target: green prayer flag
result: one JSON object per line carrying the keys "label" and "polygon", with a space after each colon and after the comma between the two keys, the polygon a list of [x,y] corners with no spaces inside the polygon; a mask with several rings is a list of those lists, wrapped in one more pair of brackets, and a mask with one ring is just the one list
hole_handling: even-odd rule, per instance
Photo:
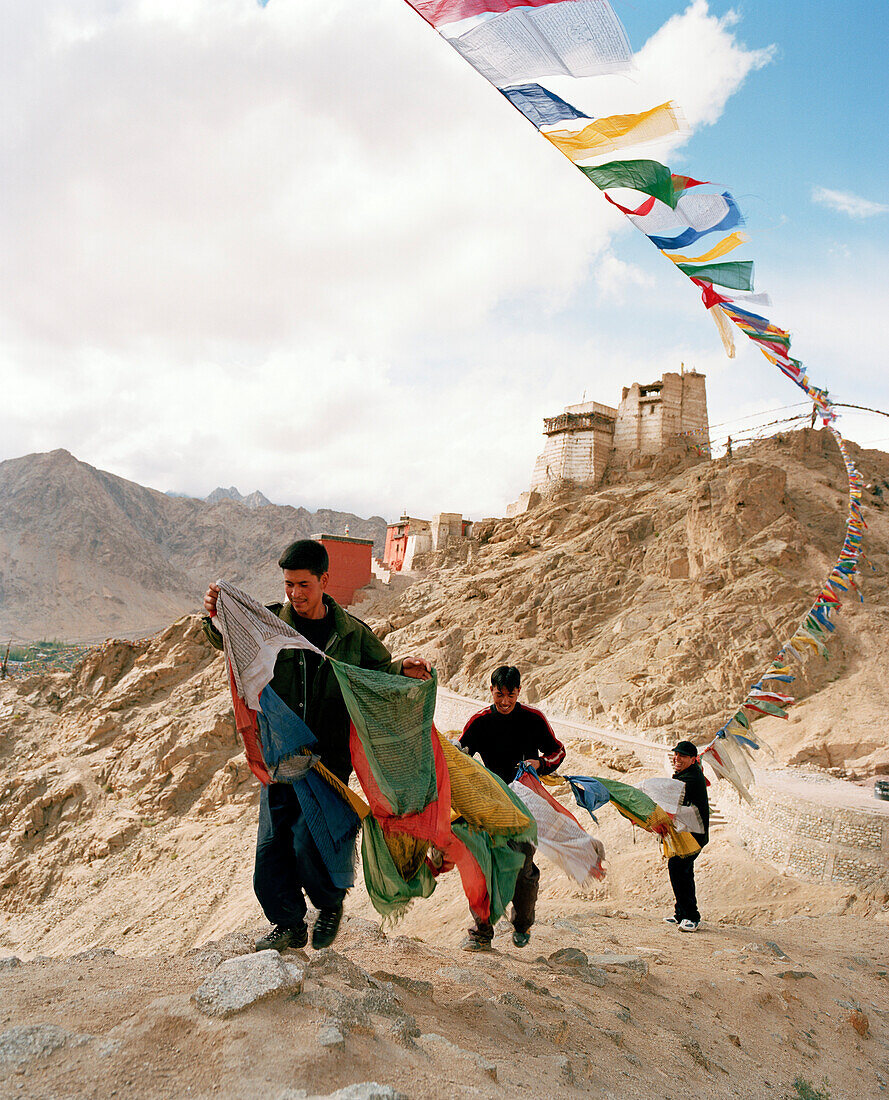
{"label": "green prayer flag", "polygon": [[675,265],[689,277],[708,281],[716,285],[738,290],[747,291],[753,291],[753,261],[737,261],[702,265],[682,263]]}
{"label": "green prayer flag", "polygon": [[642,791],[628,784],[616,780],[594,777],[608,790],[613,802],[628,810],[636,817],[644,822],[656,808],[656,803]]}
{"label": "green prayer flag", "polygon": [[761,699],[754,699],[749,701],[749,705],[755,707],[779,718],[787,718],[787,711],[775,704]]}
{"label": "green prayer flag", "polygon": [[416,874],[407,881],[403,878],[395,864],[379,824],[371,814],[362,823],[362,863],[365,883],[369,897],[376,910],[387,920],[396,921],[405,913],[412,899],[416,897],[430,897],[437,883],[425,860],[420,866]]}
{"label": "green prayer flag", "polygon": [[628,160],[611,162],[595,167],[579,166],[581,171],[600,189],[627,187],[655,197],[675,210],[678,199],[669,169],[658,162],[650,160]]}
{"label": "green prayer flag", "polygon": [[427,681],[362,668],[331,659],[330,663],[342,692],[345,704],[367,757],[368,765],[380,792],[396,815],[420,812],[437,797],[438,787],[431,733],[436,696],[437,678],[435,671]]}
{"label": "green prayer flag", "polygon": [[770,333],[755,333],[747,332],[749,338],[754,341],[776,344],[789,348],[791,344],[791,337],[788,335],[784,336]]}
{"label": "green prayer flag", "polygon": [[455,822],[452,827],[453,832],[467,847],[478,864],[486,880],[490,902],[490,920],[493,925],[501,918],[513,897],[517,878],[525,859],[524,853],[510,846],[510,838],[492,835],[463,823]]}

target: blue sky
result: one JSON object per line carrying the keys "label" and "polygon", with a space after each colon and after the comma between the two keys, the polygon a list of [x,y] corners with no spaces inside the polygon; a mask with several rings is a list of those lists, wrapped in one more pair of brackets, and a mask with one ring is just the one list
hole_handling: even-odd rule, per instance
{"label": "blue sky", "polygon": [[[803,396],[753,349],[742,345],[730,363],[693,287],[401,0],[273,0],[262,10],[251,0],[51,0],[35,6],[1,0],[7,34],[0,46],[0,155],[7,170],[0,178],[0,384],[9,399],[0,413],[0,459],[57,447],[146,485],[204,495],[218,484],[261,489],[276,502],[381,513],[496,515],[526,486],[541,439],[541,419],[584,396],[615,405],[622,385],[653,379],[683,362],[707,373],[711,423],[771,411]],[[815,383],[854,403],[889,409],[885,364],[887,255],[886,36],[877,5],[615,1],[638,58],[634,76],[564,82],[559,93],[598,113],[639,110],[673,96],[686,111],[689,133],[666,149],[639,151],[732,191],[746,215],[759,289],[772,294],[771,319],[794,333],[794,348]],[[851,439],[889,445],[886,418],[844,416],[840,427]]]}
{"label": "blue sky", "polygon": [[[889,93],[886,57],[887,35],[879,3],[834,3],[812,0],[804,5],[751,2],[736,4],[712,2],[709,10],[720,17],[734,10],[738,37],[751,48],[775,46],[774,60],[751,77],[735,95],[717,125],[699,130],[688,150],[688,160],[716,166],[739,194],[753,194],[787,214],[796,213],[800,231],[825,232],[819,211],[810,209],[809,190],[813,182],[883,198],[887,163],[885,118],[881,109]],[[615,6],[633,42],[640,44],[682,6],[657,0],[643,4],[619,3]]]}

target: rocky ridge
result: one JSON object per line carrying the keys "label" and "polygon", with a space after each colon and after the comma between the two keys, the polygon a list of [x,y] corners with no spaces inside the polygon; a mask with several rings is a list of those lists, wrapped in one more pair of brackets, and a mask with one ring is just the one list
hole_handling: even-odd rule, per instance
{"label": "rocky ridge", "polygon": [[[428,653],[447,687],[470,696],[484,696],[489,670],[503,662],[523,669],[525,698],[553,713],[667,740],[683,735],[713,736],[811,604],[842,544],[847,503],[845,471],[829,433],[807,430],[760,441],[724,460],[698,462],[675,455],[672,468],[632,471],[623,482],[591,493],[569,485],[516,519],[491,519],[477,525],[474,540],[420,560],[418,576],[394,605],[363,604],[362,612],[392,649]],[[809,759],[859,778],[889,768],[889,742],[881,718],[889,701],[886,643],[889,638],[889,514],[869,506],[866,550],[875,571],[864,567],[864,604],[849,599],[839,617],[829,663],[816,658],[800,669],[792,691],[805,705],[791,712],[790,723],[767,718],[756,728],[797,763]],[[889,455],[851,447],[866,480],[889,475]],[[791,746],[808,737],[808,750],[794,759]]]}
{"label": "rocky ridge", "polygon": [[232,500],[251,508],[263,507],[272,504],[261,491],[257,490],[247,495],[242,495],[235,486],[227,487],[218,487],[209,494],[205,499],[207,503],[214,504],[224,500]]}

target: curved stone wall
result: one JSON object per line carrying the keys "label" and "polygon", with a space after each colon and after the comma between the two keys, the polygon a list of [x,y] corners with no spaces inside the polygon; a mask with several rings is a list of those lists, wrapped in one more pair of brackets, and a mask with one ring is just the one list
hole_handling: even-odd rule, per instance
{"label": "curved stone wall", "polygon": [[821,881],[864,888],[879,887],[889,890],[889,802],[868,799],[867,791],[851,784],[804,773],[760,772],[751,804],[746,802],[726,783],[719,783],[719,805],[726,817],[737,829],[751,854],[767,861],[783,872],[812,881]]}

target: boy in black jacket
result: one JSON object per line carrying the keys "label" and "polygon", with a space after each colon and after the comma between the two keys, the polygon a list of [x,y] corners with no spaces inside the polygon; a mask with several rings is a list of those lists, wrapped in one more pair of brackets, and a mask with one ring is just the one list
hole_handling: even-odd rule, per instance
{"label": "boy in black jacket", "polygon": [[[550,774],[565,758],[565,748],[557,739],[542,712],[517,702],[521,683],[520,671],[514,666],[499,666],[491,675],[492,704],[468,719],[458,743],[461,749],[469,755],[479,754],[485,766],[508,784],[514,780],[519,764],[524,763],[542,775]],[[525,862],[517,878],[513,902],[513,944],[524,948],[529,943],[539,885],[539,869],[533,861],[534,846],[528,843],[510,845],[524,853]],[[492,924],[477,920],[462,946],[465,951],[490,950],[494,932]]]}
{"label": "boy in black jacket", "polygon": [[[692,830],[691,834],[703,850],[709,839],[709,802],[707,792],[707,781],[698,760],[698,749],[692,742],[683,740],[676,745],[671,754],[674,769],[673,778],[685,782],[686,788],[682,804],[696,808],[700,819],[702,832]],[[697,930],[701,919],[697,905],[694,872],[694,862],[700,852],[690,856],[673,856],[668,859],[668,871],[675,898],[674,916],[664,918],[666,923],[677,925],[682,932],[693,932]]]}

